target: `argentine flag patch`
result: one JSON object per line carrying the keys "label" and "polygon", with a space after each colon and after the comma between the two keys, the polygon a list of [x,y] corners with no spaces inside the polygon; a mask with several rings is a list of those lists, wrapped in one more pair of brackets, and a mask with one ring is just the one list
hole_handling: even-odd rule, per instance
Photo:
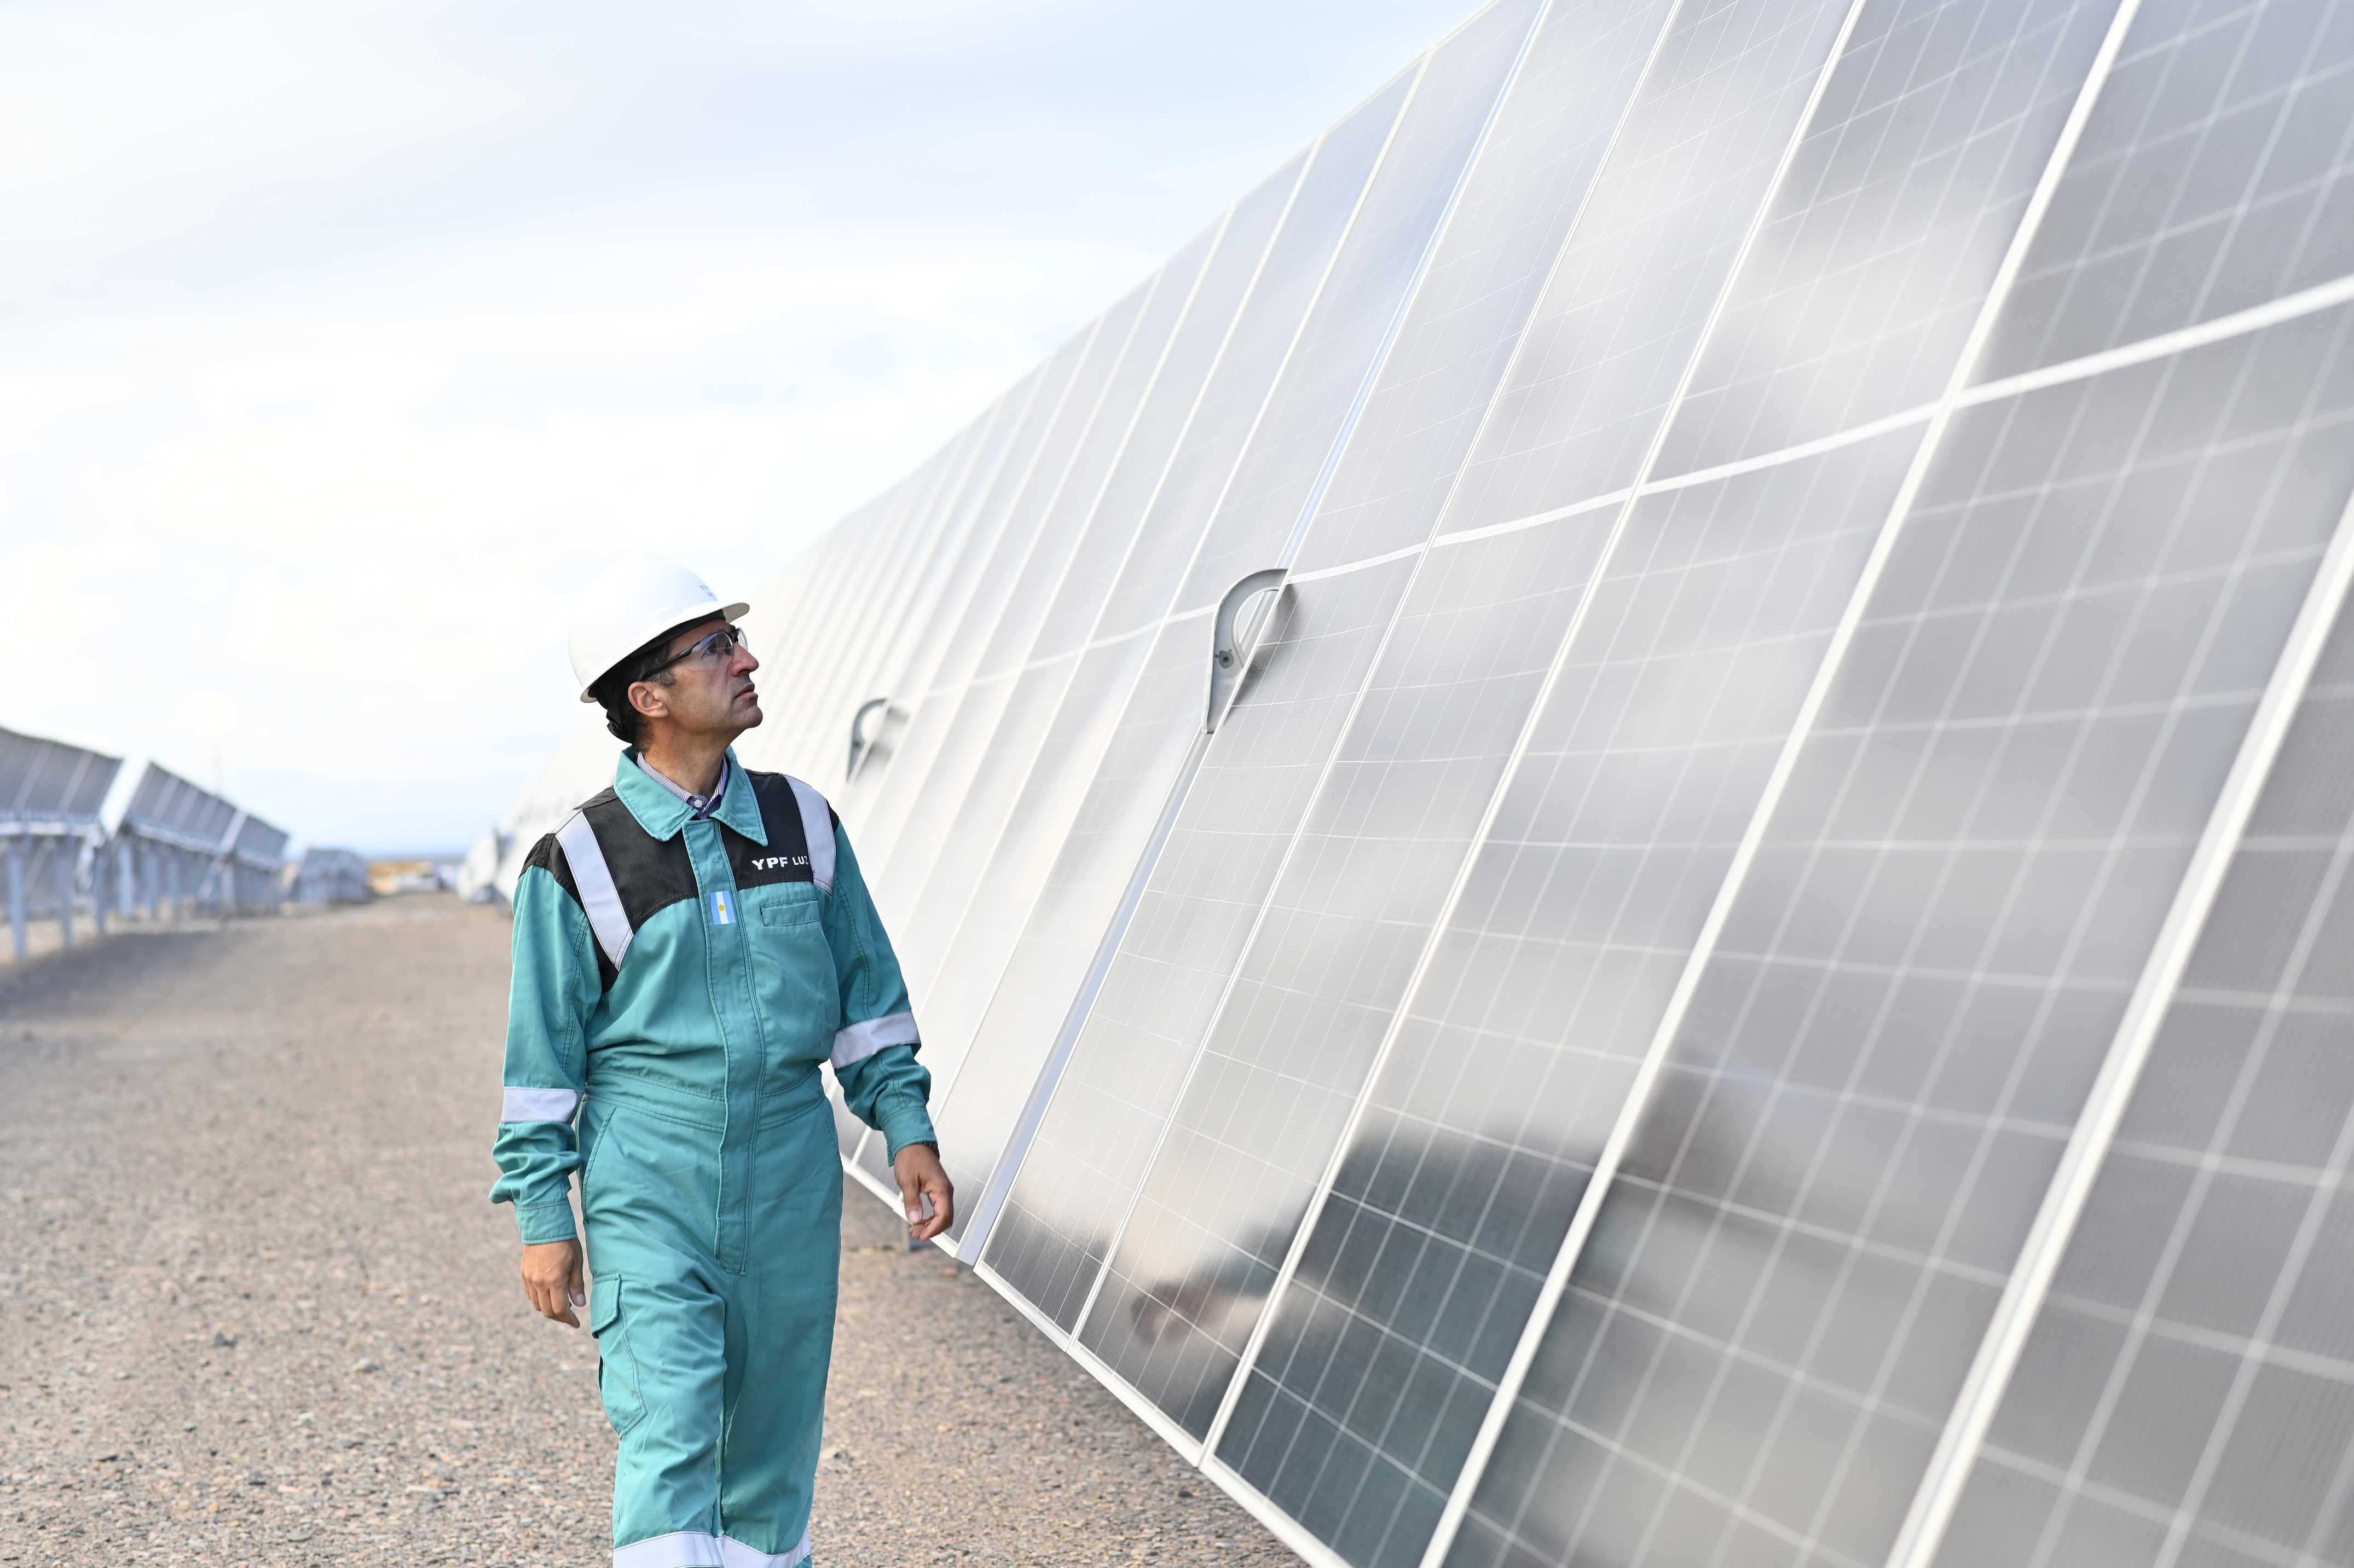
{"label": "argentine flag patch", "polygon": [[710,898],[713,924],[722,926],[734,923],[735,916],[728,893],[723,890],[711,892]]}

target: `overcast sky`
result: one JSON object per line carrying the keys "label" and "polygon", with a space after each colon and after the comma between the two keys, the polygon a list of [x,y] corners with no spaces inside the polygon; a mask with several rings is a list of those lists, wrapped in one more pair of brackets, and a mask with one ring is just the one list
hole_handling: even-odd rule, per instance
{"label": "overcast sky", "polygon": [[760,582],[832,518],[891,482],[1052,346],[1474,6],[1476,0],[988,0],[723,6],[252,4],[17,4],[0,19],[0,726],[164,761],[313,841],[386,849],[462,847],[504,811],[554,742],[584,721],[563,655],[562,606],[603,555],[648,540],[695,564],[723,593]]}

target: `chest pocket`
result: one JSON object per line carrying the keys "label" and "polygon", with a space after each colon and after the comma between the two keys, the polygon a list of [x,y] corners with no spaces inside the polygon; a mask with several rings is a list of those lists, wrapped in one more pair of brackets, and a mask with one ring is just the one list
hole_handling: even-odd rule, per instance
{"label": "chest pocket", "polygon": [[802,882],[751,891],[747,932],[758,1004],[777,1044],[791,1057],[825,1058],[840,1024],[839,981],[822,919],[822,896],[815,885]]}

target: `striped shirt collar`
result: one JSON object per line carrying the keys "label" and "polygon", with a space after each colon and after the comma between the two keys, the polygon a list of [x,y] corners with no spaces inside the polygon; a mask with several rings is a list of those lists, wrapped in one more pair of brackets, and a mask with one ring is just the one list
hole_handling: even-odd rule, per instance
{"label": "striped shirt collar", "polygon": [[699,820],[708,817],[717,810],[725,796],[732,773],[732,758],[724,756],[718,780],[712,793],[707,797],[693,793],[645,761],[642,755],[633,758],[638,768],[650,779],[689,807],[695,819]]}

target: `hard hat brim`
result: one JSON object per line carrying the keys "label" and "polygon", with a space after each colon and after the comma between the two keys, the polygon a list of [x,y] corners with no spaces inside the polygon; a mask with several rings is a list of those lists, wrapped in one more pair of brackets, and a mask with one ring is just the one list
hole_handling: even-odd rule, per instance
{"label": "hard hat brim", "polygon": [[[742,601],[720,606],[716,601],[701,613],[650,627],[632,647],[632,651],[670,627],[675,627],[716,617],[732,622],[748,614],[749,605]],[[598,699],[594,696],[592,688],[622,662],[617,659],[579,691],[579,701],[584,704],[595,704]]]}

